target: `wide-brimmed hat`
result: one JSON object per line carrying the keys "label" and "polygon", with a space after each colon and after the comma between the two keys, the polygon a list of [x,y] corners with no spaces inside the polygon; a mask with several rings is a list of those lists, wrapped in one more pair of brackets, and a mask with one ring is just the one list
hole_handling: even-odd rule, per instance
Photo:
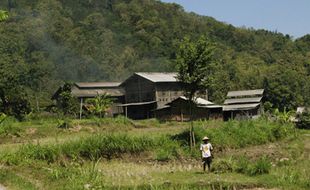
{"label": "wide-brimmed hat", "polygon": [[206,136],[204,137],[203,137],[202,141],[203,139],[203,141],[208,140],[210,139]]}

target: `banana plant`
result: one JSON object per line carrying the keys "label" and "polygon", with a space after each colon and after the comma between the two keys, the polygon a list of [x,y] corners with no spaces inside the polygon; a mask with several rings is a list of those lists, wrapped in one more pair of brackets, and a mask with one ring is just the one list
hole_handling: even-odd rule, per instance
{"label": "banana plant", "polygon": [[0,22],[8,19],[9,17],[8,12],[6,11],[0,10]]}
{"label": "banana plant", "polygon": [[87,102],[88,105],[87,108],[92,114],[99,115],[100,118],[102,118],[106,112],[110,107],[113,103],[113,100],[109,95],[105,94],[100,95],[98,94],[95,98],[89,99]]}
{"label": "banana plant", "polygon": [[275,109],[274,114],[276,116],[277,120],[281,122],[286,123],[290,122],[292,117],[294,116],[295,112],[293,111],[287,111],[285,107],[283,112],[281,112],[277,109]]}
{"label": "banana plant", "polygon": [[7,115],[3,113],[0,113],[0,124],[2,124],[5,120],[7,117]]}

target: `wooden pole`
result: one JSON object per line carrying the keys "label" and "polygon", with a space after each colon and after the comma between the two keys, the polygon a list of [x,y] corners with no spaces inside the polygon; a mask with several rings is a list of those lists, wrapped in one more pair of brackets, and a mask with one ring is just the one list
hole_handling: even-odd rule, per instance
{"label": "wooden pole", "polygon": [[128,113],[127,106],[125,106],[125,117],[128,118]]}
{"label": "wooden pole", "polygon": [[80,120],[82,119],[82,115],[83,103],[83,98],[81,98],[80,105],[80,118],[79,116]]}

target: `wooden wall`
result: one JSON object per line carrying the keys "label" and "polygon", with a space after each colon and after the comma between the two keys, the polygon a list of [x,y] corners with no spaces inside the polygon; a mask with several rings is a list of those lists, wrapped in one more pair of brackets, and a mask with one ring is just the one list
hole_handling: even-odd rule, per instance
{"label": "wooden wall", "polygon": [[184,94],[181,86],[180,83],[157,83],[156,86],[156,95],[157,107],[160,108],[164,107],[164,105],[176,99]]}
{"label": "wooden wall", "polygon": [[152,82],[141,77],[137,75],[133,75],[133,76],[129,78],[124,86],[126,93],[125,97],[126,101],[126,103],[148,102],[156,100],[155,99],[155,86]]}

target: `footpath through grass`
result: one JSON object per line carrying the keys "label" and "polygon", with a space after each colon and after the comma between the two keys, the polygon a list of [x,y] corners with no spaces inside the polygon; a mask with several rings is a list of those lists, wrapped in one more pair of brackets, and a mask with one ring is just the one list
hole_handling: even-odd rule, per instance
{"label": "footpath through grass", "polygon": [[[195,122],[196,143],[200,141],[203,136],[208,135],[215,149],[215,157],[211,174],[205,174],[201,173],[199,145],[191,152],[188,148],[188,131],[185,124],[173,123],[160,123],[154,120],[135,123],[123,119],[114,121],[110,120],[96,121],[86,120],[78,123],[79,130],[69,135],[80,135],[81,132],[85,133],[85,128],[90,131],[94,130],[96,134],[91,133],[72,140],[65,140],[58,143],[29,143],[18,147],[12,152],[0,153],[0,173],[0,183],[16,189],[19,183],[25,189],[115,189],[210,189],[229,189],[247,187],[278,187],[288,189],[295,187],[302,189],[308,189],[310,179],[306,176],[309,171],[309,150],[303,147],[309,146],[309,136],[302,134],[308,131],[296,131],[292,125],[271,122],[264,120],[251,121],[209,122]],[[52,129],[48,127],[47,131],[60,130],[56,128]],[[62,133],[67,133],[68,129],[64,129]],[[76,127],[73,120],[72,129]],[[7,177],[6,172],[12,177]],[[253,152],[256,154],[246,154]]]}

